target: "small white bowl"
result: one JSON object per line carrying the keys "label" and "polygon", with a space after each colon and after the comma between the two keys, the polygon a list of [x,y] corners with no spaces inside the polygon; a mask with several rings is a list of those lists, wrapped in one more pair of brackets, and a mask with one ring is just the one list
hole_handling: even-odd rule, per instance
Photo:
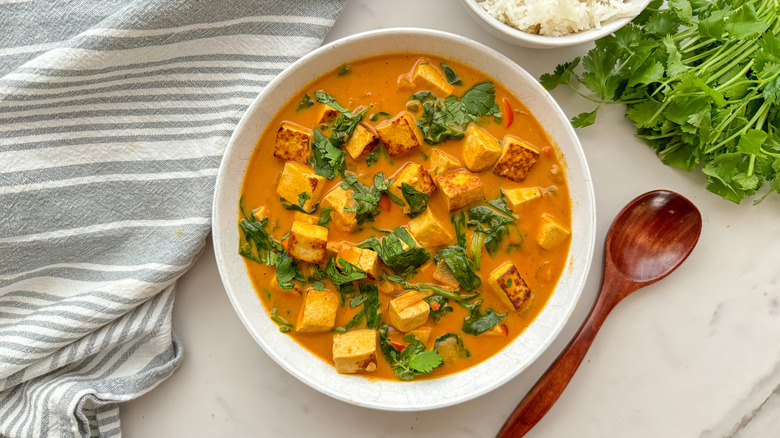
{"label": "small white bowl", "polygon": [[[243,116],[230,140],[219,170],[215,191],[212,231],[217,264],[230,301],[249,332],[272,359],[301,381],[326,394],[349,403],[371,408],[401,411],[413,411],[443,407],[465,401],[492,390],[520,373],[549,346],[568,320],[579,298],[590,268],[595,238],[595,203],[591,179],[581,146],[569,121],[556,103],[534,78],[510,59],[483,45],[459,36],[437,31],[418,29],[385,29],[351,36],[326,45],[297,61],[268,84]],[[429,54],[452,59],[479,69],[512,91],[534,114],[563,155],[572,201],[572,244],[564,272],[548,303],[530,327],[499,353],[472,368],[444,377],[403,382],[373,379],[367,376],[338,374],[333,366],[316,357],[277,328],[255,292],[242,258],[238,253],[238,207],[241,185],[257,140],[278,109],[315,78],[353,60],[381,54],[398,52]]]}
{"label": "small white bowl", "polygon": [[463,4],[480,26],[495,36],[510,43],[531,48],[557,48],[577,45],[597,40],[614,32],[626,25],[637,15],[647,7],[651,0],[629,0],[625,2],[635,6],[636,15],[628,17],[623,17],[603,23],[601,27],[562,36],[549,36],[533,34],[524,32],[502,22],[492,16],[479,5],[477,0],[462,0]]}

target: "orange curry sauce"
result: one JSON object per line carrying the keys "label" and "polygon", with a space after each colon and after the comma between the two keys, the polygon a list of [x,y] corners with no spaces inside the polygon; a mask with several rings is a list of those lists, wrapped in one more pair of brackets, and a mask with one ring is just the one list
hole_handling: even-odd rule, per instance
{"label": "orange curry sauce", "polygon": [[[297,110],[301,97],[323,91],[333,96],[338,103],[351,110],[365,105],[371,109],[362,121],[374,127],[389,118],[370,121],[372,115],[383,111],[393,117],[401,111],[409,111],[417,118],[422,114],[407,107],[413,93],[427,89],[411,83],[411,71],[422,58],[437,67],[443,62],[452,67],[462,81],[453,94],[459,98],[475,84],[490,81],[495,84],[495,100],[504,112],[506,98],[512,111],[511,125],[506,129],[506,112],[502,123],[496,123],[491,116],[483,117],[487,122],[480,125],[500,141],[507,133],[516,136],[540,150],[539,158],[524,181],[515,182],[492,173],[490,168],[478,174],[484,184],[486,199],[491,200],[500,196],[500,188],[539,187],[544,196],[525,205],[517,213],[520,218],[517,225],[522,235],[522,243],[509,252],[506,241],[493,257],[483,250],[480,269],[482,309],[491,308],[508,316],[502,321],[507,335],[486,334],[475,336],[463,333],[461,327],[468,311],[451,299],[453,311],[446,314],[436,324],[430,317],[424,325],[433,328],[425,347],[431,350],[437,337],[449,333],[459,334],[472,356],[439,367],[421,378],[437,377],[457,372],[475,365],[497,353],[526,329],[547,302],[564,268],[569,249],[569,240],[549,250],[542,249],[536,240],[542,214],[550,214],[570,230],[571,224],[571,203],[559,153],[551,143],[543,128],[525,106],[501,85],[477,70],[452,60],[445,60],[426,55],[397,53],[348,62],[351,72],[340,77],[337,69],[315,79],[279,109],[258,142],[248,166],[242,188],[243,206],[248,211],[264,205],[270,219],[268,229],[279,242],[291,230],[294,212],[283,208],[276,192],[277,183],[285,162],[273,156],[276,133],[283,121],[289,121],[315,130],[321,102],[303,110]],[[275,287],[273,266],[267,266],[245,259],[247,269],[257,293],[269,312],[276,307],[277,315],[295,325],[303,300],[301,292]],[[405,155],[392,158],[392,164],[382,155],[375,164],[368,167],[364,157],[354,160],[346,154],[347,170],[356,173],[364,184],[371,186],[374,175],[382,170],[388,178],[407,162],[419,163],[428,170],[427,160],[434,148],[444,151],[462,163],[463,140],[451,140],[432,146],[422,142],[422,147]],[[535,295],[529,306],[519,311],[507,308],[488,284],[488,277],[495,268],[507,260],[511,260]],[[384,237],[374,229],[391,230],[408,223],[410,219],[393,203],[389,211],[382,211],[373,222],[365,222],[350,234],[330,225],[328,240],[358,244],[373,236]],[[333,332],[317,333],[296,333],[294,329],[278,336],[291,336],[300,344],[324,361],[332,363]],[[440,189],[430,196],[428,208],[453,231],[450,217],[461,213],[448,211]],[[398,380],[377,346],[377,370],[362,375],[385,379]],[[416,275],[407,280],[411,283],[436,283],[432,276],[435,266],[432,261],[418,269]],[[336,327],[343,327],[361,307],[351,309],[348,303],[337,312]],[[404,290],[389,295],[379,291],[383,321],[390,325],[387,315],[389,301]],[[342,181],[338,176],[332,181],[328,181],[321,197]],[[390,329],[390,340],[401,342],[403,334]],[[338,290],[325,278],[326,289]],[[467,243],[472,237],[470,228],[467,232]],[[311,284],[299,287],[304,292]],[[432,255],[438,250],[429,248]],[[364,322],[355,329],[364,328]]]}

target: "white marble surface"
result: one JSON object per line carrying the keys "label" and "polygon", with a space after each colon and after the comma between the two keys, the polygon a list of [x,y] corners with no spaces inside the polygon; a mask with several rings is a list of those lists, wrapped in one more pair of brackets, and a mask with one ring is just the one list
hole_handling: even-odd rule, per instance
{"label": "white marble surface", "polygon": [[[704,225],[699,244],[685,264],[663,281],[631,295],[612,312],[564,395],[527,437],[780,437],[780,306],[780,196],[776,195],[759,206],[731,204],[706,191],[701,177],[664,166],[649,148],[634,137],[632,126],[622,115],[622,107],[604,108],[595,126],[578,131],[593,174],[598,212],[598,233],[594,267],[577,311],[552,348],[522,374],[493,392],[455,407],[416,413],[371,411],[333,400],[307,387],[281,369],[256,345],[238,320],[221,285],[210,244],[192,271],[179,280],[173,324],[184,345],[185,358],[179,370],[149,394],[121,406],[121,418],[125,437],[342,437],[487,437],[495,435],[511,411],[573,335],[590,308],[600,283],[604,236],[616,212],[636,195],[659,187],[674,190],[691,199],[703,213]],[[455,0],[350,0],[326,41],[370,29],[401,26],[434,28],[464,35],[497,49],[537,76],[586,51],[588,46],[544,51],[518,48],[493,38],[474,23]],[[589,107],[563,90],[552,93],[570,116]]]}

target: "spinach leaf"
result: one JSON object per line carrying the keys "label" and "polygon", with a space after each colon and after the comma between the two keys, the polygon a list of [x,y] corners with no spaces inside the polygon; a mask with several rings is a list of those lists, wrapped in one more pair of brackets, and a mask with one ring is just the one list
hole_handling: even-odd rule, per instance
{"label": "spinach leaf", "polygon": [[349,113],[350,111],[342,106],[329,94],[321,91],[314,92],[314,96],[317,102],[323,103],[335,109],[341,113]]}
{"label": "spinach leaf", "polygon": [[314,131],[314,139],[312,151],[312,156],[309,161],[317,174],[331,180],[337,175],[344,172],[346,168],[345,153],[339,148],[335,146],[316,128]]}
{"label": "spinach leaf", "polygon": [[486,332],[494,327],[502,321],[508,314],[497,314],[492,308],[488,308],[485,312],[480,312],[480,305],[482,304],[482,300],[477,300],[474,304],[459,303],[471,313],[464,320],[462,326],[462,332],[476,336]]}
{"label": "spinach leaf", "polygon": [[416,376],[429,373],[442,364],[442,358],[440,354],[434,350],[427,350],[424,344],[419,341],[411,334],[405,336],[403,340],[409,343],[402,351],[398,351],[394,346],[389,343],[387,332],[387,326],[383,325],[378,331],[380,336],[380,347],[386,359],[392,368],[397,377],[403,380],[408,380],[412,379]]}
{"label": "spinach leaf", "polygon": [[239,203],[240,210],[244,217],[239,223],[239,227],[243,235],[243,239],[239,241],[239,254],[248,259],[255,261],[256,263],[268,265],[275,265],[277,261],[277,252],[284,252],[284,247],[278,242],[273,237],[266,229],[270,218],[265,218],[258,222],[251,213],[247,213],[243,207],[243,198]]}
{"label": "spinach leaf", "polygon": [[337,74],[340,77],[348,74],[351,73],[352,69],[350,65],[346,64],[344,64],[339,70]]}
{"label": "spinach leaf", "polygon": [[487,201],[487,204],[500,211],[506,215],[512,218],[516,221],[520,219],[512,210],[508,205],[506,197],[504,193],[503,188],[500,188],[500,193],[499,197],[494,200]]}
{"label": "spinach leaf", "polygon": [[459,246],[465,249],[466,247],[466,237],[465,233],[466,229],[466,221],[465,214],[462,210],[458,216],[451,216],[451,222],[453,223],[457,239],[458,245]]}
{"label": "spinach leaf", "polygon": [[302,98],[296,109],[296,112],[310,107],[314,105],[314,103],[309,95],[310,94],[305,94]]}
{"label": "spinach leaf", "polygon": [[477,289],[481,286],[481,278],[476,274],[474,265],[467,255],[465,249],[459,246],[451,246],[441,250],[440,255],[452,272],[453,275],[465,290],[470,291]]}
{"label": "spinach leaf", "polygon": [[443,296],[437,295],[433,295],[424,299],[429,304],[430,308],[430,315],[434,322],[438,323],[441,318],[447,313],[451,312],[454,310],[449,304],[449,300]]}
{"label": "spinach leaf", "polygon": [[369,239],[361,244],[360,247],[372,249],[377,252],[379,256],[386,265],[394,271],[402,276],[408,276],[417,268],[429,260],[431,255],[428,251],[421,247],[414,247],[404,250],[401,238],[394,234],[390,234],[380,240],[375,237]]}
{"label": "spinach leaf", "polygon": [[381,304],[379,300],[377,286],[373,284],[361,284],[359,287],[360,294],[353,296],[350,300],[350,307],[354,308],[362,304],[363,307],[345,326],[346,331],[358,326],[361,320],[365,319],[366,323],[366,328],[373,329],[378,329],[381,322],[381,309],[380,311]]}
{"label": "spinach leaf", "polygon": [[[296,203],[292,203],[285,199],[280,197],[281,202],[283,207],[288,210],[293,210],[302,212],[306,214],[312,214],[316,212],[319,206],[319,202],[315,203],[311,209],[307,210],[300,204]],[[301,194],[299,194],[299,202],[301,198]],[[305,204],[305,199],[304,202]]]}
{"label": "spinach leaf", "polygon": [[400,239],[407,245],[412,248],[417,246],[417,244],[413,237],[411,236],[406,228],[402,226],[399,226],[391,233],[395,234]]}
{"label": "spinach leaf", "polygon": [[453,69],[448,65],[442,62],[440,65],[445,75],[446,79],[449,84],[458,86],[462,85],[462,81],[457,75]]}
{"label": "spinach leaf", "polygon": [[374,177],[374,185],[369,187],[359,181],[355,175],[350,173],[345,173],[341,187],[346,190],[352,188],[354,193],[352,197],[355,201],[355,207],[348,206],[343,208],[346,211],[356,212],[356,220],[358,224],[362,224],[368,221],[373,221],[373,218],[380,213],[379,203],[381,199],[382,194],[388,193],[389,186],[392,184],[392,179],[384,180],[385,176],[383,172],[379,172]]}
{"label": "spinach leaf", "polygon": [[480,292],[472,293],[474,294],[464,295],[458,292],[451,291],[440,286],[432,284],[424,283],[410,284],[401,275],[387,275],[388,280],[399,284],[408,290],[418,290],[416,291],[428,290],[432,291],[436,294],[457,301],[467,301],[479,296]]}
{"label": "spinach leaf", "polygon": [[354,130],[357,125],[367,113],[369,109],[366,108],[358,114],[353,114],[352,112],[342,113],[333,121],[330,127],[331,131],[330,141],[336,146],[344,144]]}
{"label": "spinach leaf", "polygon": [[338,286],[367,278],[366,272],[342,258],[338,258],[338,266],[333,258],[330,259],[326,267],[326,273],[332,283]]}
{"label": "spinach leaf", "polygon": [[279,287],[283,289],[291,289],[295,286],[290,282],[294,279],[302,280],[303,278],[297,268],[297,262],[285,252],[280,252],[278,255],[278,261],[275,272],[277,282]]}
{"label": "spinach leaf", "polygon": [[407,215],[412,218],[418,215],[427,209],[427,204],[430,196],[417,190],[414,187],[407,183],[402,183],[402,193],[405,200],[409,207],[409,211]]}
{"label": "spinach leaf", "polygon": [[495,100],[495,90],[493,84],[489,82],[484,82],[476,85],[465,93],[460,100],[452,94],[443,99],[430,92],[413,93],[412,98],[422,103],[422,113],[417,121],[417,125],[422,131],[424,140],[429,144],[436,144],[449,140],[455,140],[463,138],[468,125],[476,121],[482,116],[490,115],[496,118],[500,118],[500,110]]}
{"label": "spinach leaf", "polygon": [[327,228],[329,228],[328,224],[331,219],[331,213],[333,209],[334,211],[334,207],[325,207],[321,210],[321,213],[320,217],[318,221],[318,225]]}
{"label": "spinach leaf", "polygon": [[[492,206],[498,209],[498,210],[485,206],[476,206],[468,210],[468,225],[475,228],[474,234],[472,237],[472,252],[477,251],[483,244],[490,255],[494,255],[498,250],[505,237],[509,235],[509,226],[513,226],[518,217],[513,214],[507,216],[503,209],[507,208],[505,198],[503,192],[498,199],[487,202]],[[485,236],[477,236],[482,233]]]}

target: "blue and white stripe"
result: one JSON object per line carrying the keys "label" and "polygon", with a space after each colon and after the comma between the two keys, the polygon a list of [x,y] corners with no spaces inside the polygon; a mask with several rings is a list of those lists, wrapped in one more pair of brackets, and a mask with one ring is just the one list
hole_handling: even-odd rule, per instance
{"label": "blue and white stripe", "polygon": [[214,181],[222,153],[239,118],[258,92],[278,73],[301,56],[320,45],[345,0],[307,0],[292,2],[255,0],[0,0],[0,155],[0,384],[0,437],[120,437],[118,404],[151,390],[178,367],[183,350],[170,326],[175,280],[192,265],[209,231]]}

